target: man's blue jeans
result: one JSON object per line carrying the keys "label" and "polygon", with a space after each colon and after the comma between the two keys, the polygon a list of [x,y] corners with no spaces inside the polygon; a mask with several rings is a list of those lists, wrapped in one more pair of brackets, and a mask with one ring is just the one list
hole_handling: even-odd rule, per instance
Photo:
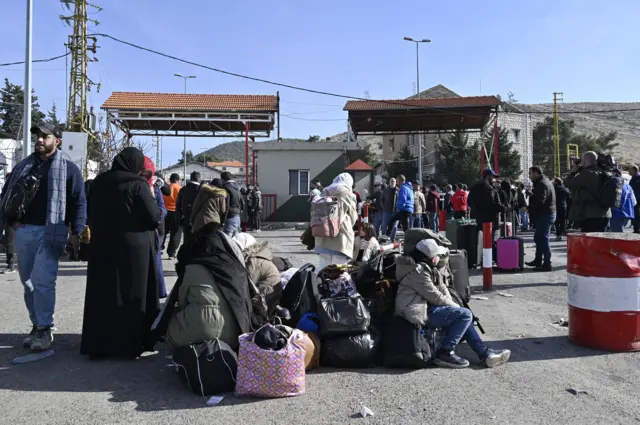
{"label": "man's blue jeans", "polygon": [[534,262],[539,263],[543,262],[543,264],[551,264],[550,232],[551,228],[555,222],[556,214],[554,211],[553,213],[540,215],[535,217],[535,226],[534,241],[536,246]]}
{"label": "man's blue jeans", "polygon": [[223,232],[230,237],[233,237],[239,232],[241,224],[240,216],[228,216],[224,224]]}
{"label": "man's blue jeans", "polygon": [[437,233],[439,228],[439,220],[438,213],[436,212],[427,212],[427,213],[429,217],[431,229],[432,230]]}
{"label": "man's blue jeans", "polygon": [[383,222],[383,212],[379,211],[374,214],[372,223],[377,237],[381,236],[381,229]]}
{"label": "man's blue jeans", "polygon": [[[382,222],[381,233],[390,236],[390,234],[388,231],[388,227],[390,223],[391,219],[393,215],[393,212],[383,212],[382,215]],[[394,227],[395,230],[397,227],[397,222]]]}
{"label": "man's blue jeans", "polygon": [[413,215],[413,219],[412,228],[423,228],[422,215],[422,213],[414,213]]}
{"label": "man's blue jeans", "polygon": [[453,351],[463,338],[480,358],[484,359],[488,347],[482,340],[473,325],[473,314],[469,309],[460,307],[444,306],[429,306],[427,327],[434,329],[441,328],[445,330],[446,334],[440,349]]}
{"label": "man's blue jeans", "polygon": [[56,298],[56,283],[59,261],[67,243],[55,243],[45,240],[45,226],[26,225],[16,230],[15,239],[16,251],[18,258],[18,269],[21,281],[24,287],[24,299],[32,324],[40,328],[52,327]]}
{"label": "man's blue jeans", "polygon": [[522,231],[524,231],[528,230],[529,226],[528,219],[528,213],[524,209],[520,209],[521,227]]}
{"label": "man's blue jeans", "polygon": [[621,217],[617,218],[611,218],[610,223],[611,231],[614,232],[623,232],[624,227],[626,227],[630,219],[626,217]]}

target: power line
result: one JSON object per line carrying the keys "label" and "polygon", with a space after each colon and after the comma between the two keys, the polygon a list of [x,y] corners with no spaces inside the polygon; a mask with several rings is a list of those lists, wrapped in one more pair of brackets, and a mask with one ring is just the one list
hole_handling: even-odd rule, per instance
{"label": "power line", "polygon": [[[36,63],[49,62],[68,56],[70,52],[65,53],[65,54],[53,57],[46,59],[33,60],[32,63]],[[6,63],[0,64],[0,67],[25,64],[25,61],[19,61],[21,62],[16,62]]]}

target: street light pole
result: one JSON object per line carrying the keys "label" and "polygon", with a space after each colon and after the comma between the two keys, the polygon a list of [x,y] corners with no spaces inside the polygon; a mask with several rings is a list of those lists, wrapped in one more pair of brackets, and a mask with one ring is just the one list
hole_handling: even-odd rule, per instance
{"label": "street light pole", "polygon": [[[183,179],[186,183],[187,175],[187,148],[186,133],[185,133],[183,141],[183,167],[184,179]],[[184,94],[187,94],[187,80],[190,79],[194,79],[197,77],[192,75],[190,76],[185,76],[176,73],[174,76],[185,79],[184,80]]]}
{"label": "street light pole", "polygon": [[[27,158],[31,152],[31,136],[30,132],[31,124],[31,110],[32,72],[32,29],[33,25],[32,18],[33,0],[27,0],[26,3],[27,8],[26,13],[26,37],[25,60],[24,104],[23,123],[23,158]],[[18,162],[17,157],[13,165],[15,166]]]}
{"label": "street light pole", "polygon": [[[420,95],[419,74],[419,43],[429,43],[432,41],[429,39],[415,40],[410,37],[404,37],[404,40],[409,41],[415,43],[416,47],[416,77],[417,99]],[[422,156],[422,146],[423,142],[422,137],[422,133],[419,133],[418,138],[418,176],[418,180],[419,184],[423,185]]]}

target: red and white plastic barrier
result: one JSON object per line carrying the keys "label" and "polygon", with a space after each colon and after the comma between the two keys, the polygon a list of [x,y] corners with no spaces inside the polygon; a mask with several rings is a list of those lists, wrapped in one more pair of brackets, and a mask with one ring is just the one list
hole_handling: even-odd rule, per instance
{"label": "red and white plastic barrier", "polygon": [[487,291],[492,290],[492,276],[493,254],[493,242],[492,223],[482,223],[483,241],[482,259],[483,275],[483,290]]}
{"label": "red and white plastic barrier", "polygon": [[399,242],[395,242],[391,243],[391,242],[380,246],[380,251],[385,252],[383,251],[388,251],[390,250],[399,248],[401,245]]}
{"label": "red and white plastic barrier", "polygon": [[569,318],[569,339],[577,344],[599,349],[615,351],[640,351],[640,235],[623,233],[579,233],[568,235],[568,258],[567,263]]}

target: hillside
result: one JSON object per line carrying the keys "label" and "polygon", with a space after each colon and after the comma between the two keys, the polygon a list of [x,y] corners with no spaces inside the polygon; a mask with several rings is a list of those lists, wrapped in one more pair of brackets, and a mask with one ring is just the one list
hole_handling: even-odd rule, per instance
{"label": "hillside", "polygon": [[[202,155],[213,155],[222,160],[235,160],[244,163],[245,161],[245,141],[233,141],[231,142],[223,143],[196,155],[194,155],[194,160],[199,160]],[[290,139],[284,138],[283,141],[305,141],[301,139]]]}
{"label": "hillside", "polygon": [[[621,144],[616,149],[616,154],[618,161],[623,159],[636,162],[640,162],[640,155],[637,142],[640,137],[640,102],[626,103],[596,102],[587,102],[583,103],[565,103],[559,105],[560,119],[574,120],[576,132],[596,135],[613,131],[618,131],[616,142]],[[545,112],[534,115],[534,122],[541,121],[547,116],[553,116],[553,104],[516,104],[517,107],[527,112]],[[570,113],[574,111],[619,110],[626,109],[630,111],[606,113]],[[628,109],[636,109],[635,112]]]}

